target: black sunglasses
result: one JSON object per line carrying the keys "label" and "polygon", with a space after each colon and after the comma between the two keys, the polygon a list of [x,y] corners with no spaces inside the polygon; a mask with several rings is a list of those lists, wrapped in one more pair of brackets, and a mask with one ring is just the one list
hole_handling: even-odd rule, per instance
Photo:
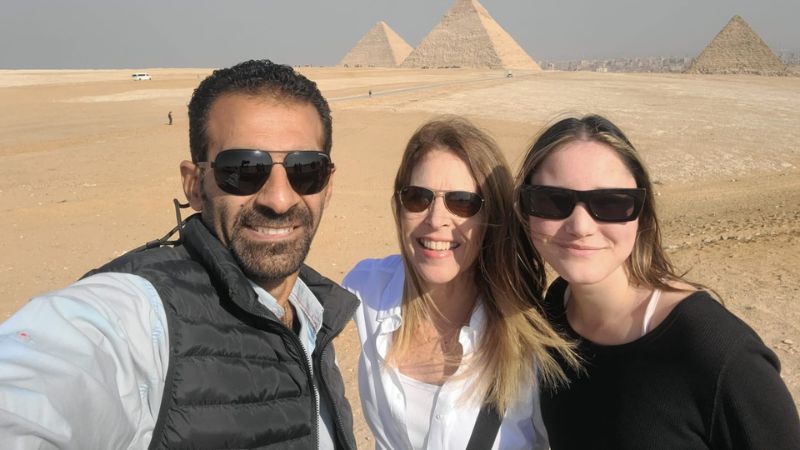
{"label": "black sunglasses", "polygon": [[520,191],[520,204],[523,212],[529,215],[547,219],[561,220],[570,217],[578,201],[584,203],[590,215],[596,220],[604,222],[626,222],[635,220],[640,214],[645,199],[646,189],[642,188],[618,189],[604,189],[581,191],[555,187],[538,185],[522,185]]}
{"label": "black sunglasses", "polygon": [[[213,162],[197,162],[197,166],[203,168],[213,168],[216,182],[220,189],[230,194],[237,195],[251,195],[259,191],[269,177],[273,166],[277,164],[282,165],[286,171],[289,182],[294,191],[301,195],[311,195],[320,192],[327,184],[334,169],[334,165],[327,154],[319,151],[274,151],[239,149],[229,149],[219,152]],[[274,162],[272,155],[285,155],[282,162]]]}
{"label": "black sunglasses", "polygon": [[425,211],[431,206],[436,197],[443,197],[446,209],[459,217],[468,218],[477,214],[482,207],[484,200],[481,196],[476,193],[465,191],[435,191],[423,187],[415,186],[408,186],[398,190],[397,195],[401,204],[408,212],[417,213]]}

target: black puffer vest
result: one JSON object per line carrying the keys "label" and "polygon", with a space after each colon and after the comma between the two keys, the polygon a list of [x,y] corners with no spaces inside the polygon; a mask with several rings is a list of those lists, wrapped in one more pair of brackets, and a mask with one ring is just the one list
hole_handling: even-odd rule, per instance
{"label": "black puffer vest", "polygon": [[188,219],[182,231],[183,243],[175,247],[162,247],[127,254],[88,274],[103,272],[123,272],[142,276],[154,285],[164,305],[168,324],[170,356],[163,397],[150,448],[247,448],[316,449],[318,445],[316,401],[312,382],[317,384],[321,400],[331,404],[335,427],[334,440],[339,448],[356,448],[352,430],[352,413],[345,397],[342,377],[336,365],[332,341],[341,331],[357,308],[358,300],[351,294],[306,266],[301,269],[300,276],[324,307],[323,325],[318,335],[312,360],[315,376],[312,380],[306,355],[297,336],[256,300],[257,296],[230,253],[204,226],[198,214]]}

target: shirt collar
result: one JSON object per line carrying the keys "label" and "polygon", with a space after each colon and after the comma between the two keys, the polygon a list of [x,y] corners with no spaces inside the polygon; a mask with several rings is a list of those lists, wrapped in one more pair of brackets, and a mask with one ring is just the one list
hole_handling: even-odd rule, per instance
{"label": "shirt collar", "polygon": [[[464,325],[459,332],[459,342],[462,346],[464,356],[465,355],[472,353],[475,349],[486,321],[486,313],[483,299],[479,296],[471,314],[468,324]],[[378,311],[375,319],[379,322],[378,335],[388,335],[396,331],[402,323],[402,318],[400,302],[399,299],[393,307]]]}
{"label": "shirt collar", "polygon": [[[288,299],[297,312],[302,315],[310,324],[316,333],[322,328],[324,309],[320,302],[299,276],[296,280]],[[271,294],[253,281],[248,279],[257,296],[259,302],[274,314],[278,319],[282,319],[285,313],[284,309]]]}

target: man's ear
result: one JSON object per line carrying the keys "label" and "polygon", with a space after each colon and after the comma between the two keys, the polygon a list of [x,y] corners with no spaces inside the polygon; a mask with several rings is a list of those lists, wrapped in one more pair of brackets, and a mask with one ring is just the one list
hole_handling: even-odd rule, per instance
{"label": "man's ear", "polygon": [[200,176],[200,170],[193,162],[184,160],[180,164],[180,169],[182,180],[183,189],[190,206],[196,211],[202,211],[202,203],[201,187],[202,179]]}

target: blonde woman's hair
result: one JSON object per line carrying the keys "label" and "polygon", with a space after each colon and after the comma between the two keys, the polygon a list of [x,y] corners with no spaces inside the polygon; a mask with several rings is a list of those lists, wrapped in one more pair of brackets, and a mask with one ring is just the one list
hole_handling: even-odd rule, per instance
{"label": "blonde woman's hair", "polygon": [[506,162],[494,140],[465,119],[455,116],[444,116],[424,124],[409,140],[396,176],[394,187],[393,207],[406,274],[402,303],[402,323],[396,334],[388,359],[391,365],[399,356],[414,350],[410,346],[413,337],[421,325],[438,313],[403,244],[402,209],[397,192],[408,185],[413,171],[425,155],[433,149],[450,151],[466,163],[484,200],[482,213],[485,220],[482,234],[474,237],[481,245],[473,270],[474,281],[486,313],[485,327],[474,355],[462,364],[467,364],[465,373],[478,373],[478,381],[469,392],[502,411],[518,399],[522,392],[539,378],[544,384],[554,386],[566,381],[565,375],[554,356],[558,355],[573,365],[578,365],[571,344],[562,339],[551,327],[540,311],[545,279],[543,264],[524,231],[513,218],[513,178]]}
{"label": "blonde woman's hair", "polygon": [[[636,149],[622,131],[608,119],[598,115],[588,115],[581,118],[570,117],[559,121],[542,132],[529,150],[516,178],[514,193],[514,198],[518,199],[521,186],[528,183],[543,161],[556,150],[567,144],[578,141],[589,141],[606,145],[617,154],[635,179],[637,187],[646,189],[646,197],[638,221],[638,232],[632,252],[625,263],[625,269],[630,283],[634,285],[671,291],[677,290],[674,283],[679,281],[700,288],[704,286],[686,280],[678,274],[662,247],[661,232],[656,212],[654,189],[648,172]],[[518,219],[527,230],[528,218],[520,209],[518,201],[515,201],[515,210]]]}

